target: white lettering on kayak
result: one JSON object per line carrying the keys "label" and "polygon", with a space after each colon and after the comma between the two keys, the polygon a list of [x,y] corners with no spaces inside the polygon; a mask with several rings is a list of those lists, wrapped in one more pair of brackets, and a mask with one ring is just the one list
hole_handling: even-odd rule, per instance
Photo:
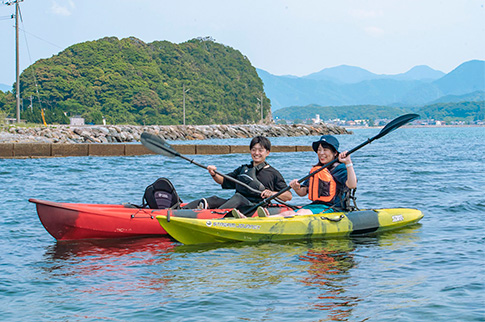
{"label": "white lettering on kayak", "polygon": [[259,225],[243,224],[238,224],[236,228],[250,229],[255,230],[259,230],[261,226]]}
{"label": "white lettering on kayak", "polygon": [[404,217],[401,215],[395,215],[397,216],[392,216],[392,222],[395,222],[404,221]]}
{"label": "white lettering on kayak", "polygon": [[206,221],[206,226],[211,227],[221,227],[230,228],[247,229],[258,230],[262,227],[260,225],[242,224],[230,223],[222,222],[218,222]]}

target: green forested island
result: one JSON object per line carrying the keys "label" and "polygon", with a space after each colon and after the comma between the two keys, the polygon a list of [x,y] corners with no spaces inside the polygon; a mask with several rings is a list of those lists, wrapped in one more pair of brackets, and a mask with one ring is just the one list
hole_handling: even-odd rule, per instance
{"label": "green forested island", "polygon": [[[183,87],[185,91],[186,124],[212,124],[255,123],[261,119],[261,109],[259,101],[263,98],[264,117],[269,119],[270,102],[264,93],[262,81],[248,59],[235,49],[217,43],[211,38],[196,38],[178,45],[164,40],[147,43],[133,37],[122,39],[109,37],[77,44],[48,59],[42,59],[27,68],[20,76],[20,92],[24,107],[20,117],[29,122],[41,123],[40,107],[44,109],[47,123],[69,123],[68,116],[81,115],[89,123],[101,124],[105,117],[107,124],[183,124]],[[14,94],[0,92],[0,111],[15,116]],[[33,103],[32,108],[28,108],[31,96]]]}

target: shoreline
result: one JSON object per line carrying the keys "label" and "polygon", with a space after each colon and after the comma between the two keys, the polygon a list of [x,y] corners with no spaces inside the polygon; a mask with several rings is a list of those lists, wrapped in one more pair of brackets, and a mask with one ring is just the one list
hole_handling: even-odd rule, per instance
{"label": "shoreline", "polygon": [[[485,127],[485,123],[484,125],[478,125],[472,124],[474,125],[405,125],[401,127],[404,128],[452,128],[456,127],[460,128],[473,127]],[[385,126],[371,126],[373,127],[367,126],[343,126],[344,128],[348,130],[363,129],[373,129],[371,128],[380,129],[384,127]]]}

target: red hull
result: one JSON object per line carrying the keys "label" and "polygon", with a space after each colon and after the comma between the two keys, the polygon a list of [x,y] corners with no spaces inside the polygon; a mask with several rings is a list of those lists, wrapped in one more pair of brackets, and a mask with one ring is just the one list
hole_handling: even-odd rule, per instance
{"label": "red hull", "polygon": [[[121,205],[86,204],[68,203],[62,203],[33,199],[29,199],[29,201],[36,204],[37,212],[40,220],[47,231],[57,240],[100,239],[167,235],[155,217],[158,215],[166,215],[169,210],[170,215],[203,219],[207,219],[222,218],[229,210],[212,209],[202,210],[188,210],[146,209],[128,208]],[[280,211],[284,211],[289,208],[281,206]]]}

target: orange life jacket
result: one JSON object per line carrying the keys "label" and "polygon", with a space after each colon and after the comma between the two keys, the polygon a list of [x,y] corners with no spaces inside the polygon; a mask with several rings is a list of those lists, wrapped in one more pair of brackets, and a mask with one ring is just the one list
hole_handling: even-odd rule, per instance
{"label": "orange life jacket", "polygon": [[[336,195],[336,183],[328,169],[325,169],[310,177],[309,181],[308,194],[308,198],[313,201],[329,202],[333,200]],[[311,169],[311,173],[317,170],[322,166],[316,166]]]}

